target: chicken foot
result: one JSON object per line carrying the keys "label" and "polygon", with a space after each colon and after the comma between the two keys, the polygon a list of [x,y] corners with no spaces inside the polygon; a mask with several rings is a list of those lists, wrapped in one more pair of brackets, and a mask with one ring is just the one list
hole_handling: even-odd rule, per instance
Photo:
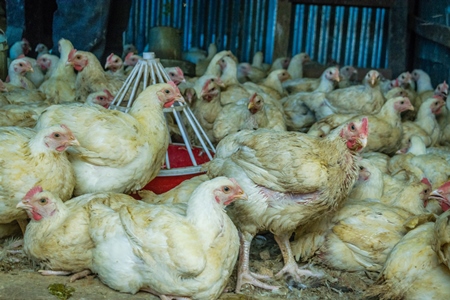
{"label": "chicken foot", "polygon": [[321,277],[322,274],[313,272],[309,270],[304,269],[298,266],[294,258],[290,244],[289,239],[290,235],[284,234],[286,235],[274,235],[275,240],[279,246],[282,253],[284,262],[284,267],[274,276],[277,278],[281,278],[284,274],[288,274],[292,276],[295,281],[301,282],[301,276],[306,276]]}
{"label": "chicken foot", "polygon": [[275,290],[280,287],[269,285],[260,281],[261,280],[268,279],[272,278],[270,276],[258,274],[249,271],[249,261],[250,247],[253,237],[254,236],[248,233],[244,235],[244,234],[239,231],[240,242],[240,246],[238,268],[238,273],[236,287],[234,292],[239,293],[242,286],[247,283],[264,289],[271,290]]}
{"label": "chicken foot", "polygon": [[[41,275],[48,276],[64,276],[72,274],[73,272],[68,271],[64,271],[44,270],[40,270],[38,271]],[[85,277],[92,273],[91,272],[90,270],[85,270],[75,273],[70,277],[69,282],[73,282],[77,280]]]}

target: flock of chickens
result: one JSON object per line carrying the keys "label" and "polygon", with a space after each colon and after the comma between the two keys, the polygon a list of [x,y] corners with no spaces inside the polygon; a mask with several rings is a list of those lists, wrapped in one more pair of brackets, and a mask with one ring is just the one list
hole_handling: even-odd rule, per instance
{"label": "flock of chickens", "polygon": [[[347,271],[377,271],[381,275],[376,285],[368,288],[365,294],[383,299],[444,299],[450,297],[450,106],[446,100],[449,85],[444,81],[434,88],[428,75],[422,69],[403,73],[394,80],[386,80],[375,70],[368,71],[361,83],[355,81],[356,69],[350,66],[325,68],[320,78],[303,78],[303,65],[311,63],[307,53],[276,59],[272,65],[263,64],[262,52],[255,53],[252,63],[240,63],[230,51],[219,51],[211,44],[206,55],[194,48],[184,56],[196,64],[197,77],[185,78],[180,68],[165,68],[172,81],[143,88],[128,113],[107,109],[140,57],[128,45],[121,56],[110,54],[104,67],[92,53],[74,49],[72,43],[64,38],[59,41],[60,57],[45,52],[46,47],[39,44],[37,60],[26,56],[31,47],[25,39],[11,47],[8,82],[0,82],[0,237],[9,236],[19,225],[23,233],[23,251],[42,268],[39,272],[44,275],[71,275],[71,282],[93,273],[105,284],[118,291],[132,293],[146,291],[165,299],[217,299],[224,290],[237,262],[236,294],[245,283],[269,290],[280,288],[271,284],[269,276],[252,272],[249,254],[252,240],[258,233],[270,231],[281,250],[285,266],[274,277],[301,281],[304,276],[323,276],[296,263],[316,257],[327,267]],[[175,121],[164,117],[163,108],[171,106],[175,101],[187,103],[216,149],[215,158],[203,166],[205,174],[183,182],[172,190],[158,195],[141,189],[162,169],[170,139],[179,135]],[[137,191],[142,198],[140,202],[127,194]],[[196,143],[196,135],[189,131],[191,142]]]}

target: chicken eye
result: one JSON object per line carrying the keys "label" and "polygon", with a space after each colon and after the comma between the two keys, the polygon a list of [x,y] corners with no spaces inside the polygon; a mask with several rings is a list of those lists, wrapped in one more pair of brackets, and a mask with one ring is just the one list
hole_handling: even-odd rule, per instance
{"label": "chicken eye", "polygon": [[435,102],[435,105],[438,105],[438,102]]}
{"label": "chicken eye", "polygon": [[344,69],[348,71],[349,69],[349,67],[347,67]]}
{"label": "chicken eye", "polygon": [[101,95],[98,99],[102,101],[106,98],[103,97]]}
{"label": "chicken eye", "polygon": [[428,189],[426,189],[425,188],[424,193],[428,193]]}
{"label": "chicken eye", "polygon": [[355,126],[353,123],[350,128],[353,132],[355,130]]}
{"label": "chicken eye", "polygon": [[170,92],[170,90],[166,89],[165,92],[167,94],[171,93]]}
{"label": "chicken eye", "polygon": [[223,187],[223,191],[227,193],[231,190],[230,189],[228,186],[224,186],[226,187]]}
{"label": "chicken eye", "polygon": [[362,166],[360,166],[359,169],[362,170],[365,168]]}
{"label": "chicken eye", "polygon": [[332,75],[334,73],[331,71],[329,71],[329,74]]}
{"label": "chicken eye", "polygon": [[405,76],[403,75],[402,74],[401,79],[405,79]]}
{"label": "chicken eye", "polygon": [[38,201],[42,204],[44,204],[48,201],[47,200],[46,198],[42,198]]}
{"label": "chicken eye", "polygon": [[170,72],[169,75],[173,77],[174,76],[176,75],[172,72]]}
{"label": "chicken eye", "polygon": [[60,136],[60,134],[59,133],[55,133],[54,136],[54,137],[59,138]]}
{"label": "chicken eye", "polygon": [[404,103],[404,101],[402,101],[399,103],[403,105]]}
{"label": "chicken eye", "polygon": [[20,64],[18,65],[22,67],[24,65],[22,63],[18,63]]}

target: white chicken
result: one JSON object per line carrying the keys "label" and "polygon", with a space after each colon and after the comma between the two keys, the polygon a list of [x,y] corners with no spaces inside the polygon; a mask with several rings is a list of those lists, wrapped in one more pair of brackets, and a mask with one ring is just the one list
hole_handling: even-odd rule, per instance
{"label": "white chicken", "polygon": [[135,293],[142,290],[156,295],[163,299],[216,299],[220,296],[232,272],[238,256],[239,244],[237,229],[225,212],[224,207],[239,199],[247,199],[246,195],[234,179],[220,177],[201,183],[193,192],[186,206],[162,205],[151,205],[144,203],[137,205],[124,205],[116,212],[108,207],[92,204],[91,209],[91,236],[96,246],[93,252],[93,270],[106,285],[122,292]]}
{"label": "white chicken", "polygon": [[184,101],[178,89],[173,83],[167,84],[157,84],[147,87],[135,100],[128,114],[113,110],[106,110],[101,107],[91,106],[53,105],[43,112],[38,121],[36,127],[41,128],[53,124],[63,122],[74,129],[74,133],[81,145],[70,153],[69,157],[74,169],[77,183],[74,191],[75,195],[101,191],[110,191],[127,193],[141,189],[146,184],[157,175],[164,161],[164,157],[169,143],[169,134],[163,112],[163,107],[170,107],[174,101]]}
{"label": "white chicken", "polygon": [[44,127],[37,131],[28,128],[10,127],[0,127],[0,176],[1,180],[0,187],[0,223],[9,223],[17,219],[24,232],[24,221],[27,217],[22,210],[16,208],[16,205],[33,186],[40,185],[48,189],[55,190],[60,198],[65,201],[71,198],[75,183],[74,172],[65,152],[68,147],[79,145],[71,130],[65,125],[58,125],[50,127]]}

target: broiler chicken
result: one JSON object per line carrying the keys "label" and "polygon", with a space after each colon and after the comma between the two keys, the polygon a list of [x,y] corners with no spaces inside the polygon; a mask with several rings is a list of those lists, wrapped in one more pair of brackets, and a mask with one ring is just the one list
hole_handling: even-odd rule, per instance
{"label": "broiler chicken", "polygon": [[27,215],[21,210],[16,208],[16,205],[33,186],[40,185],[48,189],[57,191],[57,195],[64,201],[70,199],[75,185],[75,178],[73,169],[67,157],[66,149],[71,146],[77,146],[78,142],[69,128],[63,125],[45,127],[37,131],[28,128],[10,127],[0,127],[0,204],[2,208],[0,215],[0,224],[9,223],[17,219],[24,232],[24,221]]}
{"label": "broiler chicken", "polygon": [[363,85],[358,85],[340,89],[337,89],[327,94],[318,107],[316,103],[310,109],[314,110],[316,114],[316,118],[319,120],[331,114],[335,113],[348,114],[352,113],[363,114],[373,114],[378,113],[385,102],[385,99],[380,89],[380,76],[379,72],[375,70],[372,70],[368,72],[363,81]]}
{"label": "broiler chicken", "polygon": [[291,78],[290,74],[284,69],[278,69],[270,72],[268,76],[258,84],[251,82],[247,82],[243,84],[243,87],[249,90],[257,92],[261,91],[277,101],[286,96],[282,83],[287,80]]}
{"label": "broiler chicken", "polygon": [[[248,91],[244,85],[240,84],[237,78],[237,68],[236,61],[232,57],[228,56],[224,56],[217,60],[217,65],[220,66],[220,70],[222,70],[222,74],[220,75],[220,79],[226,88],[222,89],[220,103],[221,101],[222,106],[232,103],[236,102],[241,99],[245,97],[249,97],[253,94]],[[210,62],[213,63],[214,59]]]}
{"label": "broiler chicken", "polygon": [[38,43],[35,48],[35,52],[37,52],[37,58],[41,57],[42,55],[47,54],[49,53],[49,49],[48,48],[45,44],[42,43]]}
{"label": "broiler chicken", "polygon": [[[422,181],[413,181],[409,184],[402,183],[397,185],[397,189],[404,189],[394,195],[389,191],[385,191],[386,176],[368,160],[362,159],[360,163],[359,177],[348,198],[344,205],[329,222],[320,221],[310,227],[300,228],[296,232],[296,237],[291,245],[297,259],[305,261],[317,252],[319,258],[332,268],[349,271],[379,271],[382,267],[387,256],[392,248],[406,232],[403,224],[410,216],[427,213],[424,206],[431,191],[431,187],[426,179]],[[391,194],[388,203],[384,202],[382,198],[386,192]]]}
{"label": "broiler chicken", "polygon": [[301,275],[313,275],[311,271],[299,269],[292,254],[289,242],[290,236],[298,226],[304,226],[341,206],[358,176],[356,155],[366,145],[368,125],[367,118],[344,125],[323,139],[315,138],[298,132],[284,132],[262,129],[251,131],[245,130],[228,136],[219,143],[215,157],[207,166],[207,174],[212,178],[218,176],[228,176],[236,178],[249,197],[247,204],[237,202],[229,210],[229,214],[239,230],[241,243],[236,292],[239,292],[243,284],[247,283],[267,289],[277,288],[257,280],[268,277],[251,273],[249,269],[249,250],[252,239],[260,231],[268,230],[273,233],[282,252],[285,265],[277,275],[290,274],[298,281]]}
{"label": "broiler chicken", "polygon": [[58,46],[60,54],[60,59],[53,74],[39,87],[39,90],[44,93],[51,102],[55,104],[66,102],[71,102],[75,101],[75,89],[76,75],[72,66],[68,64],[68,59],[69,55],[73,48],[72,44],[69,40],[65,39],[59,39]]}
{"label": "broiler chicken", "polygon": [[438,256],[432,247],[434,244],[434,234],[435,224],[431,221],[420,225],[407,233],[395,246],[390,253],[381,273],[380,284],[369,288],[366,296],[377,296],[381,299],[448,299],[450,296],[450,271],[447,266],[439,262]]}
{"label": "broiler chicken", "polygon": [[435,96],[438,98],[430,98],[424,101],[420,107],[415,122],[407,121],[403,122],[403,129],[404,133],[401,140],[401,148],[406,147],[409,139],[414,135],[420,136],[424,142],[427,147],[436,145],[438,143],[441,133],[439,125],[436,119],[436,115],[440,114],[445,104],[444,100],[442,98]]}
{"label": "broiler chicken", "polygon": [[69,54],[67,62],[72,65],[75,70],[78,71],[75,84],[75,101],[81,101],[81,99],[85,99],[91,93],[108,89],[114,96],[119,90],[123,86],[124,80],[113,76],[107,77],[98,59],[93,53],[85,51],[77,51],[76,49],[72,49]]}
{"label": "broiler chicken", "polygon": [[29,72],[33,72],[33,67],[32,69],[31,63],[24,58],[18,58],[13,60],[10,65],[8,69],[9,83],[10,84],[16,87],[26,88],[24,89],[31,90],[36,89],[36,86],[25,76]]}
{"label": "broiler chicken", "polygon": [[286,118],[286,124],[289,130],[300,131],[304,131],[312,125],[316,120],[313,112],[306,106],[305,102],[309,102],[314,101],[314,98],[319,97],[323,97],[334,89],[334,81],[339,81],[339,76],[340,74],[338,68],[334,67],[330,67],[323,72],[320,78],[320,83],[316,90],[312,92],[299,92],[285,97],[280,100],[282,104]]}
{"label": "broiler chicken", "polygon": [[75,273],[70,279],[70,283],[89,274],[92,263],[92,250],[94,246],[89,234],[89,204],[93,202],[100,203],[109,207],[116,208],[126,204],[133,204],[138,201],[126,194],[106,193],[96,193],[83,195],[64,202],[52,192],[43,190],[39,185],[29,190],[17,207],[25,211],[31,220],[24,235],[24,243],[23,248],[28,257],[42,268],[39,272],[43,275],[67,275]]}
{"label": "broiler chicken", "polygon": [[104,67],[107,71],[107,73],[114,76],[123,77],[125,76],[125,67],[123,61],[121,57],[113,53],[112,53],[107,57],[106,62]]}
{"label": "broiler chicken", "polygon": [[[207,56],[203,59],[199,59],[196,63],[196,68],[195,70],[196,76],[202,76],[207,73],[206,72],[214,57],[216,56],[217,52],[217,47],[215,43],[211,43],[208,47]],[[216,76],[220,74],[215,74]]]}
{"label": "broiler chicken", "polygon": [[55,71],[59,62],[60,58],[58,56],[50,54],[42,54],[37,60],[37,64],[40,68],[45,74],[45,80],[49,79]]}
{"label": "broiler chicken", "polygon": [[11,60],[15,60],[16,59],[21,55],[27,55],[31,49],[30,43],[29,43],[27,39],[23,38],[22,39],[22,40],[14,43],[9,50],[9,57]]}
{"label": "broiler chicken", "polygon": [[[291,75],[291,80],[294,80],[298,78],[303,78],[303,67],[306,62],[310,61],[310,56],[306,53],[298,53],[291,58],[289,64],[287,68],[288,73]],[[287,81],[284,83],[288,84]]]}
{"label": "broiler chicken", "polygon": [[438,254],[439,262],[445,264],[450,271],[450,210],[440,215],[437,219],[435,223],[434,238],[434,243],[432,246],[434,251]]}
{"label": "broiler chicken", "polygon": [[[384,153],[392,156],[400,147],[400,140],[403,134],[403,129],[400,115],[403,111],[412,110],[413,108],[408,98],[402,97],[395,97],[386,102],[378,113],[371,115],[367,115],[369,122],[369,127],[370,135],[367,142],[367,145],[364,150],[365,152],[376,151]],[[361,118],[361,115],[333,114],[322,119],[313,125],[310,130],[316,132],[319,130],[326,133],[345,122],[354,121]]]}
{"label": "broiler chicken", "polygon": [[[196,92],[197,98],[193,106],[192,110],[196,118],[201,126],[204,130],[207,136],[212,143],[216,143],[213,131],[214,123],[217,117],[222,109],[221,98],[221,92],[220,85],[217,80],[208,76],[203,76],[198,79],[196,83],[195,88],[200,87],[200,91]],[[191,137],[194,134],[190,132]]]}
{"label": "broiler chicken", "polygon": [[162,299],[217,299],[223,291],[236,262],[239,248],[239,240],[236,228],[225,212],[224,207],[237,200],[244,200],[248,197],[234,179],[220,177],[201,183],[194,191],[184,209],[178,209],[173,205],[151,205],[144,203],[137,205],[124,205],[116,212],[103,206],[92,204],[91,209],[91,236],[96,246],[93,252],[93,270],[105,284],[117,290],[134,294],[140,290],[149,292],[158,296]]}
{"label": "broiler chicken", "polygon": [[235,103],[229,104],[223,107],[219,114],[218,114],[214,123],[213,130],[215,141],[218,142],[228,135],[245,129],[255,130],[253,129],[264,128],[283,131],[286,130],[286,126],[284,122],[283,112],[279,110],[276,106],[273,106],[269,103],[265,103],[263,98],[259,95],[255,93],[249,98],[245,98]]}
{"label": "broiler chicken", "polygon": [[102,107],[90,106],[53,105],[41,114],[36,127],[40,128],[53,124],[62,122],[74,129],[74,133],[80,142],[80,146],[70,153],[69,157],[76,175],[76,183],[74,195],[79,195],[93,192],[110,191],[127,193],[141,189],[146,184],[157,175],[163,163],[169,140],[168,130],[163,112],[163,107],[170,107],[174,101],[184,101],[178,89],[173,83],[155,84],[148,87],[137,97],[128,113],[112,110],[106,110]]}
{"label": "broiler chicken", "polygon": [[340,79],[338,83],[338,88],[344,88],[348,87],[352,85],[356,85],[355,81],[358,73],[358,71],[355,67],[348,65],[339,69]]}

